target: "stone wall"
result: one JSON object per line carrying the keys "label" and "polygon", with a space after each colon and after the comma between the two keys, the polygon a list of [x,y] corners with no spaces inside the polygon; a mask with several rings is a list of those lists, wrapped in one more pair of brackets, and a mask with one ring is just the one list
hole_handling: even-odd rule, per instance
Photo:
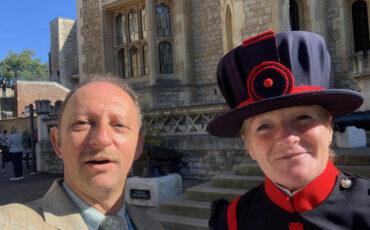
{"label": "stone wall", "polygon": [[14,113],[15,104],[16,104],[14,96],[12,97],[1,97],[0,99],[1,107],[0,112],[1,110],[1,119],[10,118],[8,117],[13,117]]}
{"label": "stone wall", "polygon": [[215,82],[216,70],[218,62],[223,55],[222,32],[222,26],[220,8],[220,2],[212,0],[192,0],[189,7],[191,8],[189,18],[190,45],[187,51],[190,53],[191,67],[191,72],[193,76],[193,81],[196,83],[204,83]]}
{"label": "stone wall", "polygon": [[[104,73],[103,46],[103,42],[101,14],[100,0],[80,0],[82,8],[77,8],[80,10],[79,15],[83,18],[82,23],[80,30],[81,36],[81,54],[84,58],[83,57],[84,62],[82,63],[80,71],[86,74],[99,73]],[[81,80],[83,80],[84,76],[81,76]]]}
{"label": "stone wall", "polygon": [[258,34],[264,32],[273,28],[272,22],[273,16],[272,14],[273,10],[277,11],[278,9],[273,9],[273,0],[268,1],[264,0],[260,0],[246,1],[244,0],[244,12],[246,16],[245,27],[241,29],[242,38],[245,39]]}
{"label": "stone wall", "polygon": [[15,87],[15,93],[17,100],[16,110],[14,116],[21,116],[22,112],[25,110],[25,106],[27,106],[32,103],[33,103],[37,100],[50,100],[53,105],[58,99],[63,101],[69,90],[63,86],[55,82],[31,81],[17,81]]}
{"label": "stone wall", "polygon": [[[30,117],[14,117],[16,118],[11,118],[0,120],[0,132],[1,132],[5,129],[7,129],[9,135],[12,126],[14,126],[17,130],[17,132],[21,133],[24,131],[28,131],[26,132],[31,133],[31,130]],[[35,116],[34,121],[34,127],[37,127],[37,119]]]}
{"label": "stone wall", "polygon": [[184,153],[183,161],[187,163],[181,169],[180,173],[183,177],[187,178],[208,179],[217,173],[225,171],[231,171],[234,165],[241,163],[249,158],[248,154],[244,148],[244,144],[240,138],[218,138],[206,134],[204,135],[193,135],[170,137],[166,137],[166,144],[177,151]]}
{"label": "stone wall", "polygon": [[60,83],[66,87],[72,89],[79,81],[72,77],[78,74],[78,62],[76,21],[71,19],[67,19],[58,17],[50,23],[50,35],[51,39],[50,58],[50,64],[51,68],[50,73],[51,80]]}
{"label": "stone wall", "polygon": [[37,149],[37,153],[36,157],[37,161],[37,171],[40,172],[59,173],[63,173],[64,169],[62,160],[56,155],[52,145],[51,141],[39,141],[36,147]]}

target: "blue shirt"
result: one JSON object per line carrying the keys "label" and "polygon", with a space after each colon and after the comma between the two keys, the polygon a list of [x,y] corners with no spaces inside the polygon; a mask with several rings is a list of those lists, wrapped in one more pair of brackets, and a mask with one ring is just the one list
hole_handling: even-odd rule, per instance
{"label": "blue shirt", "polygon": [[[65,182],[61,183],[64,190],[70,198],[79,211],[83,219],[89,230],[98,230],[99,226],[99,225],[103,220],[105,216],[105,215],[87,203],[82,199],[74,192],[72,191]],[[120,216],[124,221],[127,229],[131,230],[135,230],[131,222],[126,210],[126,206],[125,202],[124,202],[121,208],[115,215]]]}

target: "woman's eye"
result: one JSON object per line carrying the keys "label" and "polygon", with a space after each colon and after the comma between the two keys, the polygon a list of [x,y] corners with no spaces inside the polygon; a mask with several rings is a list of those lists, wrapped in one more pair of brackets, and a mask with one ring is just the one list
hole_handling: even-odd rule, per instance
{"label": "woman's eye", "polygon": [[262,131],[267,129],[270,127],[266,124],[265,124],[258,126],[259,127],[255,130],[258,131]]}
{"label": "woman's eye", "polygon": [[305,114],[303,115],[298,116],[297,120],[304,120],[311,119],[311,116]]}

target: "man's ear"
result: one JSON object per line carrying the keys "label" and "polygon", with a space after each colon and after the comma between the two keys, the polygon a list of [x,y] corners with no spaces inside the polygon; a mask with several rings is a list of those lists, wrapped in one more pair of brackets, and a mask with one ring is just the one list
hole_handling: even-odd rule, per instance
{"label": "man's ear", "polygon": [[138,137],[138,142],[135,154],[134,161],[138,159],[141,156],[145,142],[145,136],[144,132],[140,131],[139,138]]}
{"label": "man's ear", "polygon": [[51,127],[50,134],[50,138],[52,143],[57,156],[62,159],[62,155],[60,149],[61,144],[60,142],[59,129],[57,127],[53,127],[52,129]]}

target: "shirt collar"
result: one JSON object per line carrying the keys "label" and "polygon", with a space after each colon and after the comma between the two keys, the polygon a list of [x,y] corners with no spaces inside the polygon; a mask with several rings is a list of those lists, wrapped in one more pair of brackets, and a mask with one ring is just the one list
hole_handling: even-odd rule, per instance
{"label": "shirt collar", "polygon": [[[63,180],[62,186],[64,190],[68,195],[72,201],[79,211],[84,221],[90,230],[97,230],[99,227],[99,225],[103,219],[104,219],[105,215],[87,203],[82,199],[73,191],[69,188],[67,184]],[[115,215],[119,216],[125,220],[127,219],[126,214],[126,204],[124,201],[123,204],[121,208]]]}
{"label": "shirt collar", "polygon": [[339,175],[339,172],[334,165],[329,159],[327,165],[325,169],[321,174],[308,184],[296,193],[292,194],[291,197],[282,191],[282,189],[277,186],[266,176],[265,181],[264,187],[267,195],[270,199],[274,203],[285,210],[292,213],[298,212],[298,213],[310,210],[317,206],[327,198],[331,192],[335,184],[337,176]]}

